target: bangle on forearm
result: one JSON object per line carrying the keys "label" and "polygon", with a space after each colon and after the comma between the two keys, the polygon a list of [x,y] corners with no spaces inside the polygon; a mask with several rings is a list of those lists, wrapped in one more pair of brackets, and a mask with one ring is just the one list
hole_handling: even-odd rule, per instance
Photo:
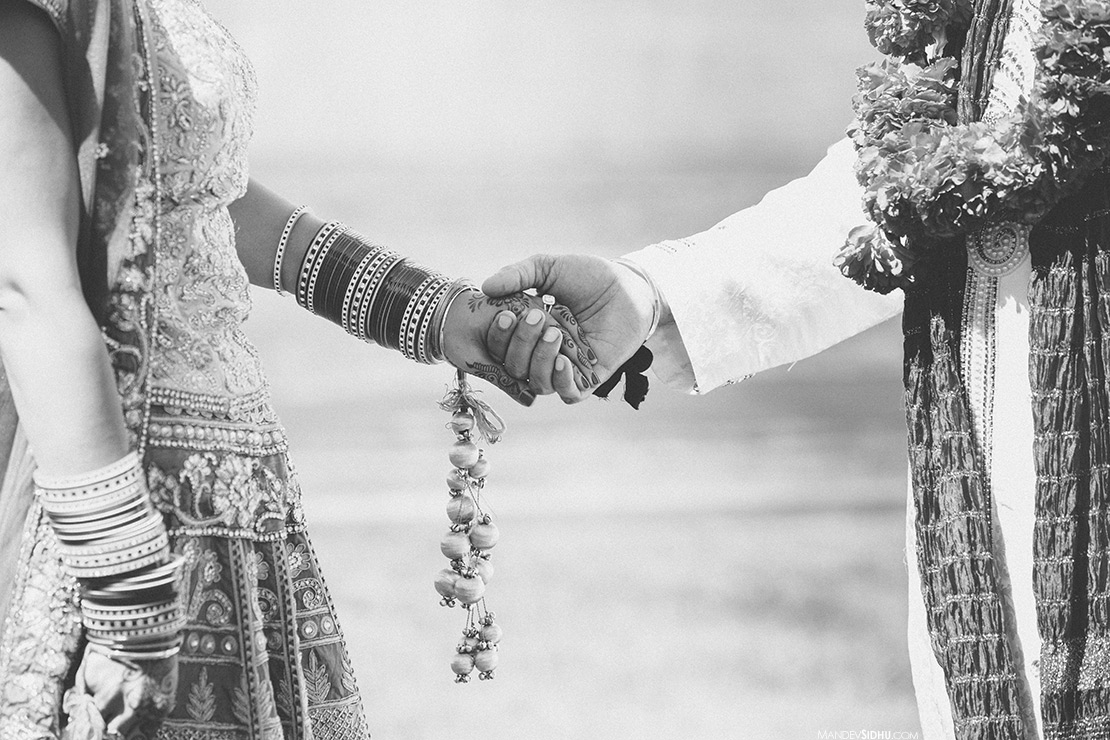
{"label": "bangle on forearm", "polygon": [[149,659],[171,656],[178,650],[186,616],[176,587],[182,560],[172,554],[163,518],[151,503],[137,455],[132,452],[119,461],[86,475],[61,478],[35,474],[38,498],[56,535],[63,568],[80,583],[83,621],[90,644],[114,657]]}
{"label": "bangle on forearm", "polygon": [[351,276],[367,250],[362,249],[358,235],[343,226],[337,232],[327,253],[321,253],[321,268],[312,301],[318,314],[336,323],[341,323],[341,316],[343,300],[341,293],[337,298],[337,291],[344,292],[348,283],[352,282]]}
{"label": "bangle on forearm", "polygon": [[443,305],[457,297],[459,285],[444,276],[414,263],[368,240],[339,222],[329,222],[322,227],[313,238],[304,257],[297,282],[297,299],[300,305],[332,321],[354,336],[401,352],[408,358],[428,365],[442,360],[442,323],[447,313]]}
{"label": "bangle on forearm", "polygon": [[451,284],[447,293],[438,305],[432,322],[433,328],[432,343],[430,350],[433,358],[438,361],[445,361],[446,357],[444,349],[445,345],[445,330],[447,317],[455,301],[465,293],[478,292],[477,287],[471,282],[464,280],[457,280]]}
{"label": "bangle on forearm", "polygon": [[318,230],[304,256],[298,278],[296,297],[299,305],[311,311],[313,307],[310,303],[309,282],[312,276],[319,273],[317,268],[321,251],[325,243],[335,230],[341,226],[340,222],[332,221],[326,223]]}
{"label": "bangle on forearm", "polygon": [[399,350],[401,346],[402,323],[409,301],[423,282],[427,279],[428,272],[406,260],[402,260],[390,273],[384,281],[380,288],[382,294],[380,305],[376,302],[371,311],[370,338],[385,347]]}
{"label": "bangle on forearm", "polygon": [[307,205],[301,205],[295,209],[289,217],[280,235],[275,254],[273,276],[274,289],[279,296],[285,296],[281,280],[284,254],[291,234],[297,222],[307,210]]}
{"label": "bangle on forearm", "polygon": [[662,313],[662,308],[664,299],[661,291],[653,277],[639,265],[632,261],[624,258],[614,258],[613,262],[624,266],[642,278],[648,285],[652,292],[652,317],[649,330],[643,340],[645,343],[654,334],[658,327]]}
{"label": "bangle on forearm", "polygon": [[370,331],[370,327],[376,315],[374,311],[374,305],[381,296],[381,286],[403,260],[398,254],[388,252],[383,255],[381,263],[367,279],[365,288],[356,288],[356,296],[361,289],[364,293],[359,303],[357,315],[351,319],[357,323],[347,329],[350,333],[361,338],[365,341],[375,341]]}
{"label": "bangle on forearm", "polygon": [[431,274],[418,287],[410,299],[403,315],[398,338],[400,350],[405,357],[412,360],[418,360],[422,353],[416,349],[416,345],[425,313],[429,310],[432,297],[450,282],[446,277]]}
{"label": "bangle on forearm", "polygon": [[442,278],[436,284],[420,317],[416,340],[412,346],[416,361],[426,364],[432,364],[443,359],[438,353],[439,339],[442,330],[436,322],[441,309],[457,282]]}
{"label": "bangle on forearm", "polygon": [[308,276],[306,287],[307,304],[306,308],[313,313],[318,313],[315,301],[318,296],[317,288],[321,285],[319,279],[325,267],[335,265],[335,258],[329,261],[328,256],[331,248],[345,229],[344,225],[336,223],[335,227],[329,231],[328,235],[323,241]]}

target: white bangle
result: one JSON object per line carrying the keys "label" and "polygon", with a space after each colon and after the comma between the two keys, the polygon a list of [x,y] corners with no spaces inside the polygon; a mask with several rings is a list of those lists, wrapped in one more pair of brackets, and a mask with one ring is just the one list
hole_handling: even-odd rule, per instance
{"label": "white bangle", "polygon": [[653,277],[637,263],[624,258],[614,258],[612,262],[622,265],[643,279],[648,285],[652,292],[652,317],[649,329],[642,342],[647,342],[657,330],[662,313],[663,297],[662,293]]}
{"label": "white bangle", "polygon": [[117,461],[92,471],[82,474],[66,476],[53,476],[43,475],[37,469],[33,474],[33,480],[40,488],[53,489],[72,489],[89,487],[102,482],[109,481],[135,469],[139,469],[139,457],[133,450]]}
{"label": "white bangle", "polygon": [[479,289],[472,283],[466,280],[459,280],[454,283],[452,288],[443,298],[437,311],[437,315],[433,321],[436,343],[431,353],[431,357],[438,361],[446,360],[446,355],[444,349],[446,320],[451,308],[456,300],[462,295],[473,292],[480,293]]}
{"label": "white bangle", "polygon": [[307,211],[308,205],[301,205],[292,212],[287,221],[278,241],[275,257],[273,277],[274,285],[274,289],[280,297],[286,294],[281,285],[281,277],[283,258],[291,233],[300,217]]}

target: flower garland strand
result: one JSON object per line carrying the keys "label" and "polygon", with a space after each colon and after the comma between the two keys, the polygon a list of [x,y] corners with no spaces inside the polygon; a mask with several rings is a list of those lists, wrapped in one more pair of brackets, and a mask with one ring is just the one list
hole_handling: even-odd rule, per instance
{"label": "flower garland strand", "polygon": [[959,70],[957,42],[971,17],[969,0],[870,0],[866,25],[873,44],[892,58],[858,70],[858,92],[853,101],[857,119],[848,131],[858,151],[857,177],[864,190],[864,209],[873,223],[853,230],[834,261],[844,275],[880,294],[912,285],[914,267],[939,241],[973,232],[997,221],[1034,223],[1065,196],[1075,191],[1105,161],[1110,143],[1110,0],[1042,0],[1043,25],[1035,49],[1037,64],[1032,94],[1012,115],[963,124],[957,122]]}
{"label": "flower garland strand", "polygon": [[966,30],[972,17],[972,4],[970,0],[868,0],[865,27],[872,45],[884,55],[900,57],[912,61],[923,55],[928,45],[946,40],[950,32],[961,32]]}
{"label": "flower garland strand", "polygon": [[450,608],[459,602],[468,613],[461,638],[451,665],[457,683],[467,683],[473,670],[478,670],[480,679],[492,679],[498,662],[497,648],[502,636],[501,627],[495,623],[495,615],[485,607],[484,593],[493,573],[490,550],[497,544],[500,532],[483,506],[482,496],[490,466],[476,442],[484,439],[491,444],[498,442],[505,429],[503,421],[470,387],[464,372],[458,371],[455,386],[439,404],[442,409],[453,415],[448,425],[457,437],[448,455],[452,466],[446,480],[450,497],[446,510],[452,525],[441,542],[441,551],[450,561],[450,566],[440,571],[435,580],[435,588],[442,598],[441,604]]}

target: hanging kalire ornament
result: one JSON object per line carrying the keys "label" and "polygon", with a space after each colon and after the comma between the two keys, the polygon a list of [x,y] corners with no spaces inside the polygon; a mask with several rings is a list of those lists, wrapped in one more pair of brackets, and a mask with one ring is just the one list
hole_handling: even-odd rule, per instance
{"label": "hanging kalire ornament", "polygon": [[455,386],[440,403],[441,408],[452,414],[448,427],[456,438],[448,453],[451,469],[445,478],[449,496],[446,508],[451,527],[441,541],[441,552],[451,563],[436,576],[435,588],[442,598],[440,603],[447,607],[461,605],[467,614],[462,636],[451,664],[457,683],[467,683],[475,670],[481,680],[493,679],[498,660],[497,649],[503,633],[493,613],[487,609],[484,596],[488,584],[492,577],[491,551],[498,542],[498,529],[485,507],[484,492],[490,467],[480,443],[495,444],[505,431],[502,419],[470,389],[465,372],[458,371]]}

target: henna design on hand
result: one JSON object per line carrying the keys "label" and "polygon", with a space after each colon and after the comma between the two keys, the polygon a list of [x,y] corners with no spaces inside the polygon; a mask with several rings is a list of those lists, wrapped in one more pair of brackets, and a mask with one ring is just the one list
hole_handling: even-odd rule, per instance
{"label": "henna design on hand", "polygon": [[519,381],[511,376],[503,366],[479,362],[467,362],[467,372],[493,385],[503,391],[519,403],[529,407],[534,401],[536,397],[535,393],[523,387]]}
{"label": "henna design on hand", "polygon": [[577,335],[578,340],[578,344],[585,348],[585,352],[589,360],[591,365],[597,363],[597,357],[586,338],[586,332],[579,323],[574,315],[567,307],[557,303],[552,309],[552,313],[556,314],[568,326],[573,327]]}
{"label": "henna design on hand", "polygon": [[522,316],[532,306],[530,297],[522,292],[502,297],[492,297],[479,293],[471,292],[468,301],[468,307],[472,313],[477,311],[485,304],[500,309],[508,309],[518,316]]}
{"label": "henna design on hand", "polygon": [[566,330],[561,328],[563,336],[563,346],[569,351],[575,351],[578,363],[576,368],[585,371],[592,367],[592,363],[590,363],[586,352],[580,347]]}

